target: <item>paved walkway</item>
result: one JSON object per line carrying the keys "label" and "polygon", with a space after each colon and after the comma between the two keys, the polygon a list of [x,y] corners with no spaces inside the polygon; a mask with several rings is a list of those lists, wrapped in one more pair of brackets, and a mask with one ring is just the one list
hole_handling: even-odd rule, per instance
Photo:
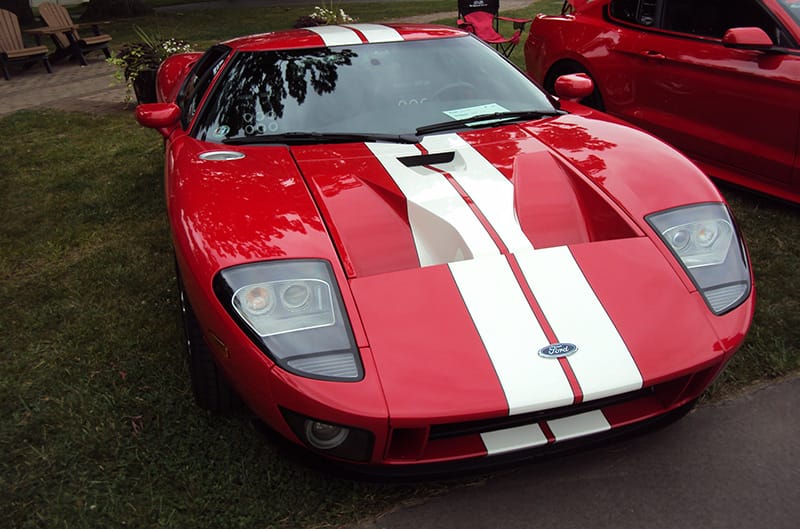
{"label": "paved walkway", "polygon": [[691,528],[716,529],[797,529],[800,525],[800,376],[752,390],[734,399],[701,407],[683,419],[660,430],[597,449],[521,467],[453,491],[416,506],[408,506],[357,527],[361,529],[481,529],[492,528],[515,529],[546,528],[571,529],[668,529]]}
{"label": "paved walkway", "polygon": [[[54,65],[52,74],[47,74],[40,62],[27,70],[12,69],[10,82],[0,79],[0,116],[28,108],[52,108],[62,110],[97,113],[120,112],[133,109],[134,104],[125,104],[125,87],[113,80],[114,67],[106,63],[101,53],[88,54],[88,66],[82,67],[72,61]],[[205,3],[171,6],[170,10],[177,12],[199,9],[222,8],[232,6],[252,6],[289,5],[293,4],[310,5],[319,4],[321,0],[224,0]],[[456,12],[452,11],[391,20],[420,23],[449,18],[456,19]],[[503,10],[522,8],[533,4],[533,0],[502,0]],[[390,0],[372,0],[377,1],[394,1]]]}

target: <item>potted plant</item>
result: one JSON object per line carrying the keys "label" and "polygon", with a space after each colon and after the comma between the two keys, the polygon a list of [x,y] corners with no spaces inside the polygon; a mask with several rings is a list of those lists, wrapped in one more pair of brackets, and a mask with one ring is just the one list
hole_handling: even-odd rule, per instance
{"label": "potted plant", "polygon": [[123,44],[114,56],[106,60],[117,67],[115,78],[120,82],[124,82],[127,88],[126,101],[131,100],[131,91],[135,94],[138,104],[156,102],[156,73],[160,64],[168,57],[174,54],[193,51],[190,45],[185,41],[172,38],[165,39],[156,34],[150,34],[138,26],[132,27],[140,40],[136,42]]}
{"label": "potted plant", "polygon": [[315,6],[310,14],[299,17],[294,25],[295,28],[312,27],[324,25],[353,23],[359,20],[347,14],[339,6],[338,2],[335,7],[333,0],[331,0],[327,6],[324,2],[322,6]]}

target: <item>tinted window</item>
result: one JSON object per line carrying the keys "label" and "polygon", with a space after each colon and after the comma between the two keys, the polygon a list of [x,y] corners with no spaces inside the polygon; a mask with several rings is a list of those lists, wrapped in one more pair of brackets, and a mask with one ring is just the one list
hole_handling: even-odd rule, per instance
{"label": "tinted window", "polygon": [[182,122],[184,127],[188,126],[200,103],[211,81],[221,66],[230,49],[222,46],[215,46],[204,54],[187,77],[175,101],[182,110]]}
{"label": "tinted window", "polygon": [[489,47],[472,37],[359,45],[355,46],[258,52],[239,52],[231,61],[206,105],[195,129],[197,138],[215,142],[227,139],[293,132],[326,132],[399,134],[413,132],[417,127],[475,114],[479,108],[488,112],[524,110],[553,111],[550,100],[528,78]]}
{"label": "tinted window", "polygon": [[775,41],[777,34],[777,25],[770,15],[754,0],[666,0],[662,27],[669,30],[716,38],[721,38],[728,29],[736,27],[749,27],[754,26],[761,27]]}
{"label": "tinted window", "polygon": [[647,26],[651,26],[655,24],[658,4],[656,0],[615,0],[610,3],[609,8],[610,15],[616,19],[636,24]]}
{"label": "tinted window", "polygon": [[793,19],[794,19],[795,23],[800,24],[800,1],[794,0],[779,0],[779,2],[786,12],[788,12]]}

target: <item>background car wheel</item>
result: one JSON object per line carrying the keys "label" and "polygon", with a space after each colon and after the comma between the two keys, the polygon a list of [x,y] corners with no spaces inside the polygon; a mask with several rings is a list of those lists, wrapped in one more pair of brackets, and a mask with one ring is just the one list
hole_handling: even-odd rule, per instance
{"label": "background car wheel", "polygon": [[591,77],[595,87],[593,93],[589,96],[581,100],[582,104],[601,111],[605,110],[601,94],[600,94],[596,80],[578,63],[571,61],[561,61],[552,66],[546,75],[544,85],[545,89],[555,96],[555,82],[557,78],[563,75],[578,73],[584,73]]}
{"label": "background car wheel", "polygon": [[234,410],[240,407],[240,400],[230,384],[219,369],[210,350],[205,341],[198,321],[185,294],[182,282],[178,275],[178,284],[179,298],[192,390],[197,405],[203,409],[216,412],[224,412]]}

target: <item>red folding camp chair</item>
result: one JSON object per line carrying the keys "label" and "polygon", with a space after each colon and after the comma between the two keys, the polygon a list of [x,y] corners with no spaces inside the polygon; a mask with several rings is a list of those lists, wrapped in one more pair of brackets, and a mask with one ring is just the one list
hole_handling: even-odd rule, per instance
{"label": "red folding camp chair", "polygon": [[[495,46],[497,50],[508,57],[519,42],[526,24],[532,21],[532,19],[519,19],[499,16],[499,0],[458,0],[458,26],[473,33],[482,40]],[[505,37],[499,33],[499,25],[501,21],[513,23],[514,32],[511,37]]]}

